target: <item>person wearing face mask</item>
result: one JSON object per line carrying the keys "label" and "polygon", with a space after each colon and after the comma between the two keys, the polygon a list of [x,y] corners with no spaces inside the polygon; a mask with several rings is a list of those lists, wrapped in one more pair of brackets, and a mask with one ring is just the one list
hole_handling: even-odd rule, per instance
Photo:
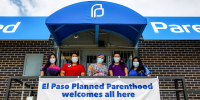
{"label": "person wearing face mask", "polygon": [[136,58],[133,58],[133,64],[129,72],[129,76],[151,76],[150,72],[147,67],[143,66],[142,62],[138,57],[134,57]]}
{"label": "person wearing face mask", "polygon": [[115,53],[113,59],[112,63],[109,67],[109,72],[110,76],[128,76],[128,72],[127,65],[125,63],[121,62],[121,58],[119,53]]}
{"label": "person wearing face mask", "polygon": [[41,73],[40,76],[59,76],[60,74],[60,69],[61,71],[60,67],[56,66],[56,60],[57,62],[56,57],[56,55],[55,54],[51,54],[49,57],[48,62],[44,65],[43,66],[41,69]]}
{"label": "person wearing face mask", "polygon": [[85,70],[84,66],[82,64],[78,64],[78,58],[77,54],[73,53],[71,59],[70,63],[64,64],[61,70],[60,75],[63,76],[85,76],[86,71]]}
{"label": "person wearing face mask", "polygon": [[91,64],[88,68],[87,72],[87,76],[107,76],[108,74],[108,67],[102,64],[104,60],[105,59],[103,54],[99,54],[98,56],[97,54],[97,63],[95,64]]}

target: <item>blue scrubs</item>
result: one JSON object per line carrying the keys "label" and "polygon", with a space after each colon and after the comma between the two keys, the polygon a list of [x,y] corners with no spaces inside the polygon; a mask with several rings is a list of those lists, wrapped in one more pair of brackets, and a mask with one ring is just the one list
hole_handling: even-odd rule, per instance
{"label": "blue scrubs", "polygon": [[[132,69],[131,69],[128,76],[138,76],[138,74],[136,70]],[[148,70],[149,69],[144,66],[145,70],[146,70],[145,75],[146,76],[151,72]],[[144,76],[142,72],[141,71],[141,76]]]}

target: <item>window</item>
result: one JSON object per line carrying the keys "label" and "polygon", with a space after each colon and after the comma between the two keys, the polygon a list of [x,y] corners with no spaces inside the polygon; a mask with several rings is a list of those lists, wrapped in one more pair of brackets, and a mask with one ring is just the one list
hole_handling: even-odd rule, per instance
{"label": "window", "polygon": [[43,56],[45,55],[41,54],[26,54],[25,59],[23,73],[24,76],[30,75],[35,76],[33,75],[38,75],[39,76],[41,72],[40,71],[41,68],[43,63]]}

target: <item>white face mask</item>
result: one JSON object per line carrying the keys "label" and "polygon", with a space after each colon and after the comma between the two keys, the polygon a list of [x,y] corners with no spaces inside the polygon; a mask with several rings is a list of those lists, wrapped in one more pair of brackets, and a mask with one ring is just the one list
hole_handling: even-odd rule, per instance
{"label": "white face mask", "polygon": [[55,58],[51,58],[50,61],[50,63],[55,63]]}
{"label": "white face mask", "polygon": [[118,57],[114,57],[114,60],[117,64],[120,60],[120,58]]}
{"label": "white face mask", "polygon": [[103,61],[103,59],[102,58],[98,58],[97,61],[98,63],[102,63]]}
{"label": "white face mask", "polygon": [[133,66],[136,67],[138,67],[139,66],[139,62],[133,62]]}
{"label": "white face mask", "polygon": [[78,57],[72,57],[72,62],[76,63],[77,61],[78,63]]}

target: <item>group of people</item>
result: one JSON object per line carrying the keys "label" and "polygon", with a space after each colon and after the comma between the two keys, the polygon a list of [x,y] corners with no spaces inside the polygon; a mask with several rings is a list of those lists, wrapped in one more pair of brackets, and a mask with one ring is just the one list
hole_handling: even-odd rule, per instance
{"label": "group of people", "polygon": [[94,64],[89,65],[88,70],[87,68],[87,73],[86,72],[84,67],[83,65],[78,63],[78,56],[75,52],[71,57],[70,59],[70,63],[68,63],[64,64],[62,68],[56,66],[57,59],[55,54],[51,54],[49,57],[48,62],[44,65],[42,66],[41,71],[41,76],[87,76],[85,75],[90,76],[151,76],[150,72],[147,67],[143,66],[142,61],[137,57],[133,58],[132,65],[132,66],[128,72],[128,70],[127,65],[122,61],[119,53],[116,53],[114,54],[112,64],[108,67],[102,64],[104,62],[105,58],[106,57],[102,54],[97,55],[97,62]]}

